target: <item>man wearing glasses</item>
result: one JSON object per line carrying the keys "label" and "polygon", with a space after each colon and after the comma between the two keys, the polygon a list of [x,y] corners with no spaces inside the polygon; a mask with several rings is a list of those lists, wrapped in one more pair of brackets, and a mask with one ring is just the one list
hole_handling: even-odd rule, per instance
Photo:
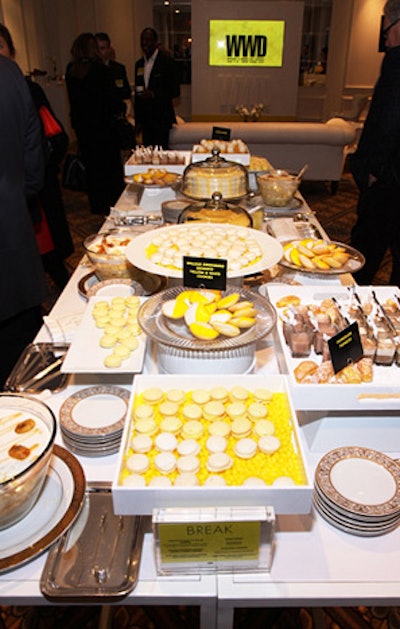
{"label": "man wearing glasses", "polygon": [[382,63],[380,76],[376,84],[370,107],[356,152],[351,159],[351,171],[360,191],[357,209],[357,220],[351,232],[351,245],[363,253],[366,259],[365,266],[353,276],[359,284],[367,285],[372,283],[387,250],[390,249],[392,257],[392,268],[390,284],[400,286],[400,212],[399,208],[400,190],[400,0],[387,0],[384,6],[383,27],[382,33],[385,43],[385,56]]}

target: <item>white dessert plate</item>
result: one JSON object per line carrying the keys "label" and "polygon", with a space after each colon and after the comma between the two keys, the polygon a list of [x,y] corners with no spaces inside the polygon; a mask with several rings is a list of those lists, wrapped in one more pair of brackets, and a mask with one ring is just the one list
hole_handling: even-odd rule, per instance
{"label": "white dessert plate", "polygon": [[[137,336],[138,344],[138,348],[131,352],[130,356],[125,360],[123,360],[120,366],[111,368],[105,366],[104,363],[106,356],[112,353],[112,348],[102,348],[100,345],[100,340],[104,333],[104,329],[96,327],[95,321],[92,315],[93,308],[96,302],[106,300],[106,297],[96,296],[91,298],[86,309],[81,322],[75,334],[62,366],[62,371],[66,373],[137,373],[141,371],[143,363],[146,346],[146,336],[142,333]],[[141,304],[145,298],[140,297]]]}
{"label": "white dessert plate", "polygon": [[66,399],[62,405],[59,412],[60,424],[63,429],[77,437],[81,436],[87,438],[93,437],[94,439],[110,435],[123,428],[130,395],[129,391],[121,387],[106,385],[101,385],[83,389],[75,393]]}
{"label": "white dessert plate", "polygon": [[315,477],[319,487],[323,494],[335,504],[349,512],[366,516],[381,516],[400,513],[400,468],[394,460],[380,452],[362,447],[353,446],[339,448],[328,452],[320,461],[317,468]]}
{"label": "white dessert plate", "polygon": [[74,521],[82,508],[84,500],[86,485],[83,469],[77,459],[68,450],[54,444],[53,454],[43,488],[36,503],[31,511],[20,521],[7,529],[0,531],[0,573],[13,569],[33,559],[44,551],[61,536]]}
{"label": "white dessert plate", "polygon": [[102,296],[127,296],[130,294],[146,295],[151,295],[164,289],[167,283],[167,278],[157,275],[144,274],[140,272],[143,276],[143,284],[137,281],[126,278],[117,278],[108,280],[100,281],[93,270],[81,278],[78,284],[78,290],[80,294],[84,299],[88,299],[93,296],[97,295]]}
{"label": "white dessert plate", "polygon": [[[196,223],[186,223],[159,228],[155,231],[147,232],[135,238],[135,241],[129,244],[126,250],[126,257],[131,264],[151,273],[160,274],[173,278],[182,278],[183,274],[182,269],[159,265],[153,262],[148,258],[147,251],[154,240],[156,235],[162,237],[170,235],[171,239],[173,235],[182,232],[182,237],[186,230],[194,229],[198,229],[199,225],[215,227],[221,227],[221,224],[205,223],[200,223],[196,221]],[[271,267],[280,261],[282,256],[283,250],[281,245],[276,239],[269,235],[257,230],[233,225],[225,225],[226,229],[237,231],[238,236],[244,230],[248,232],[248,236],[254,238],[262,250],[262,254],[256,260],[253,264],[250,264],[238,270],[228,270],[227,275],[228,278],[242,277],[246,275],[252,275]]]}

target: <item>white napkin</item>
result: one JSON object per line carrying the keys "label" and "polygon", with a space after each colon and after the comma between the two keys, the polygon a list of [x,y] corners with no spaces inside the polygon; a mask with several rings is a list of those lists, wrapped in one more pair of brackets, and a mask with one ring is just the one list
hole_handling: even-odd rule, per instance
{"label": "white napkin", "polygon": [[57,318],[49,316],[44,316],[43,318],[45,326],[51,338],[52,342],[57,343],[64,343],[68,344],[72,341],[73,337],[79,326],[83,316],[82,312],[61,316]]}

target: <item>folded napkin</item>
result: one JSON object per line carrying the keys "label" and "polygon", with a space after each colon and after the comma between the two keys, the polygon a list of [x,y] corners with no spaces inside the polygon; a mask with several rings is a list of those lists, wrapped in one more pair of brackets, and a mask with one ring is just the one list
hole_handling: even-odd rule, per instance
{"label": "folded napkin", "polygon": [[46,316],[43,317],[44,323],[53,343],[71,343],[72,339],[80,324],[83,314],[82,312],[78,312],[58,317]]}

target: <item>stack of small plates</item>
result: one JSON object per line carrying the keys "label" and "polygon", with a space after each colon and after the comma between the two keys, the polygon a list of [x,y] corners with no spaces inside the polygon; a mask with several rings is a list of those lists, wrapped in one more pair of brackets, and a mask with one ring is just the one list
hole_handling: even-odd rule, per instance
{"label": "stack of small plates", "polygon": [[355,535],[368,537],[385,534],[395,529],[400,523],[400,466],[395,460],[380,452],[362,447],[341,447],[327,453],[320,461],[316,470],[313,500],[317,512],[332,525],[341,530]]}
{"label": "stack of small plates", "polygon": [[69,397],[61,406],[59,415],[61,432],[64,443],[70,450],[79,455],[91,457],[97,457],[109,455],[118,451],[128,406],[130,392],[122,387],[108,386],[96,386],[80,390]]}

